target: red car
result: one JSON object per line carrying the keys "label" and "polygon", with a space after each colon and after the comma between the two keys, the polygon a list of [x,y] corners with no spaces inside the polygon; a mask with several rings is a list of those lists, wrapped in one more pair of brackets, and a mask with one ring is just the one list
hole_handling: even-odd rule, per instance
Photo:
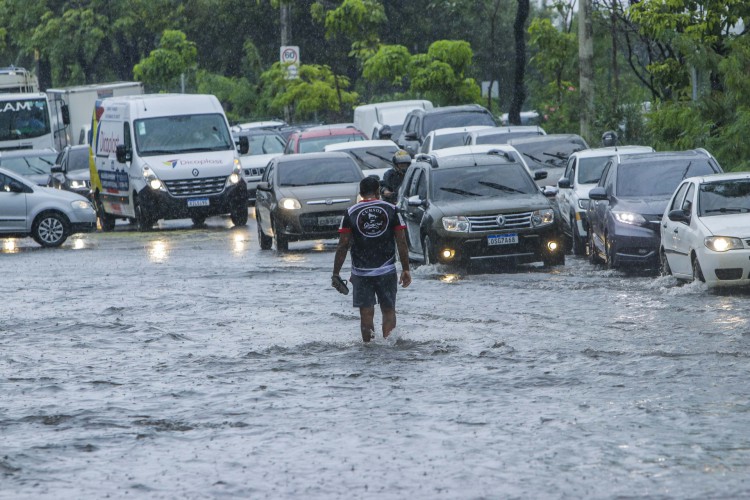
{"label": "red car", "polygon": [[313,152],[323,152],[326,145],[330,144],[346,142],[367,140],[367,136],[357,128],[350,124],[340,124],[338,125],[331,125],[317,126],[297,131],[291,134],[286,144],[284,154],[308,153]]}

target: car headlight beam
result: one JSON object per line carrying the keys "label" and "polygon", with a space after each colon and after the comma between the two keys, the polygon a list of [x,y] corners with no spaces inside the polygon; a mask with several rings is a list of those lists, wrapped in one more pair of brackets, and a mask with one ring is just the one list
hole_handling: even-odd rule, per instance
{"label": "car headlight beam", "polygon": [[635,225],[645,225],[647,222],[645,218],[641,215],[636,213],[630,212],[623,212],[613,211],[612,213],[616,221],[626,224]]}
{"label": "car headlight beam", "polygon": [[466,217],[462,216],[451,216],[449,217],[443,217],[442,220],[443,227],[446,231],[455,232],[470,232],[470,223]]}
{"label": "car headlight beam", "polygon": [[301,209],[301,204],[297,199],[291,198],[283,198],[279,201],[279,205],[282,209],[291,210],[297,210]]}
{"label": "car headlight beam", "polygon": [[735,249],[743,249],[743,243],[741,238],[717,236],[711,236],[704,239],[704,243],[707,248],[713,251],[720,252],[724,252]]}
{"label": "car headlight beam", "polygon": [[539,210],[532,212],[531,219],[531,223],[533,227],[537,227],[552,224],[554,221],[554,210],[550,209],[545,209],[543,210]]}

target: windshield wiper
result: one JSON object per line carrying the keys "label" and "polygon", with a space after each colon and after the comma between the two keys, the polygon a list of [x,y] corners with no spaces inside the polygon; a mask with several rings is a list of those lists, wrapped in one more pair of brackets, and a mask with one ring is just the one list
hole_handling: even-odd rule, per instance
{"label": "windshield wiper", "polygon": [[374,153],[370,151],[366,151],[366,153],[382,160],[389,163],[391,162],[391,159],[387,158],[376,153]]}
{"label": "windshield wiper", "polygon": [[534,157],[533,155],[524,152],[523,154],[528,157],[532,159],[534,161],[539,164],[543,164],[544,162],[538,158]]}
{"label": "windshield wiper", "polygon": [[685,179],[688,172],[692,164],[692,161],[690,161],[687,166],[685,170],[684,170],[681,178],[684,179]]}
{"label": "windshield wiper", "polygon": [[24,162],[26,163],[29,170],[36,174],[46,174],[47,172],[38,167],[34,166],[29,163],[28,159],[24,158]]}
{"label": "windshield wiper", "polygon": [[526,194],[525,192],[511,187],[492,182],[484,181],[478,181],[479,184],[487,186],[496,189],[507,192],[515,193]]}
{"label": "windshield wiper", "polygon": [[466,191],[462,189],[456,188],[455,188],[442,187],[438,189],[456,194],[467,196],[481,196],[483,195],[475,193],[468,191]]}
{"label": "windshield wiper", "polygon": [[146,150],[142,151],[142,154],[158,155],[177,154],[184,151],[166,150]]}

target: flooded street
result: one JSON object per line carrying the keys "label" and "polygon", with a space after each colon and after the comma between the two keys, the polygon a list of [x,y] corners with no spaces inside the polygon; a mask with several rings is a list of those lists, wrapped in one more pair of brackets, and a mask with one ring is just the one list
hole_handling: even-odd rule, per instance
{"label": "flooded street", "polygon": [[511,272],[462,272],[442,266],[415,266],[413,285],[398,292],[398,326],[393,337],[364,345],[359,335],[359,317],[350,300],[329,287],[335,241],[291,243],[288,254],[259,250],[253,217],[245,228],[232,229],[228,219],[210,218],[205,228],[192,229],[188,220],[161,222],[158,230],[141,234],[119,223],[115,232],[72,236],[60,250],[43,250],[31,240],[0,240],[3,304],[0,317],[0,499],[109,498],[552,498],[741,498],[750,496],[750,291],[714,292],[699,284],[682,285],[674,279],[607,271],[569,254],[566,266],[549,270],[531,266]]}

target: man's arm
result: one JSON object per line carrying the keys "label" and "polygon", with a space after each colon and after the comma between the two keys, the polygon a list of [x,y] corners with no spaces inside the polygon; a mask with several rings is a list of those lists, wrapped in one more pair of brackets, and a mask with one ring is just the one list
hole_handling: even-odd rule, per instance
{"label": "man's arm", "polygon": [[408,253],[408,248],[404,229],[396,229],[395,234],[396,244],[401,264],[402,270],[399,282],[404,288],[409,286],[412,280],[410,273],[410,269]]}
{"label": "man's arm", "polygon": [[340,232],[339,235],[339,240],[334,259],[333,276],[338,276],[343,265],[345,261],[349,248],[351,241],[351,232]]}

